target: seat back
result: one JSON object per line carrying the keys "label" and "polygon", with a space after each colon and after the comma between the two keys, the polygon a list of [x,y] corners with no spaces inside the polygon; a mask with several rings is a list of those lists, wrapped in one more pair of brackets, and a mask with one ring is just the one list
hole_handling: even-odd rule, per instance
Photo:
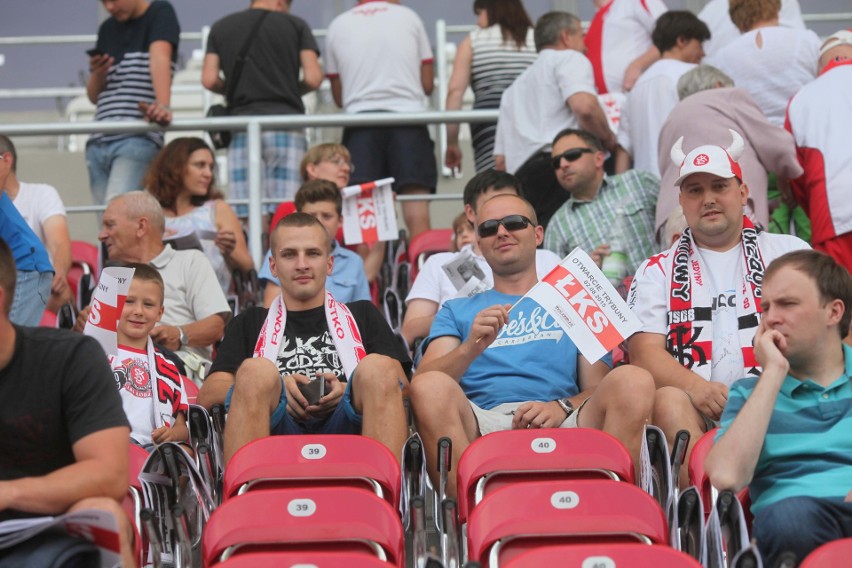
{"label": "seat back", "polygon": [[271,568],[304,567],[314,566],[325,568],[389,568],[394,566],[371,555],[355,552],[321,552],[313,551],[301,552],[279,551],[269,551],[240,554],[232,557],[218,564],[216,568]]}
{"label": "seat back", "polygon": [[400,567],[405,566],[403,530],[398,512],[384,500],[363,489],[334,487],[308,487],[252,491],[223,503],[211,516],[202,539],[203,565],[210,567],[236,554],[274,550],[347,552],[373,550],[376,556]]}
{"label": "seat back", "polygon": [[182,383],[186,397],[187,404],[196,404],[197,397],[200,391],[199,387],[190,379],[186,377],[182,377]]}
{"label": "seat back", "polygon": [[464,523],[476,505],[487,494],[511,482],[541,479],[602,478],[621,480],[633,483],[634,477],[632,460],[628,452],[616,438],[598,430],[583,428],[569,429],[516,430],[491,433],[474,441],[461,456],[457,470],[457,480],[460,522]]}
{"label": "seat back", "polygon": [[644,544],[623,543],[551,545],[524,552],[505,564],[506,568],[539,568],[545,566],[558,566],[566,568],[608,567],[612,568],[626,566],[633,568],[700,568],[701,564],[688,555],[666,546],[648,546]]}
{"label": "seat back", "polygon": [[359,486],[367,488],[383,498],[394,507],[398,507],[401,488],[401,473],[399,462],[385,446],[367,437],[355,435],[312,435],[272,436],[256,440],[244,446],[231,458],[225,471],[223,486],[223,501],[253,489],[302,485],[316,485]]}
{"label": "seat back", "polygon": [[809,554],[800,565],[800,568],[816,568],[840,566],[846,565],[852,555],[852,538],[845,538],[828,543],[821,546]]}
{"label": "seat back", "polygon": [[413,282],[426,259],[432,254],[439,252],[448,252],[451,248],[453,233],[452,229],[432,229],[419,234],[411,240],[408,249],[408,257],[411,267],[410,279]]}
{"label": "seat back", "polygon": [[669,537],[665,516],[661,507],[649,494],[632,484],[601,480],[561,480],[557,481],[533,481],[509,485],[491,493],[473,510],[468,521],[468,541],[469,559],[494,568],[498,563],[505,562],[524,551],[553,542],[645,542],[651,544],[668,544]]}

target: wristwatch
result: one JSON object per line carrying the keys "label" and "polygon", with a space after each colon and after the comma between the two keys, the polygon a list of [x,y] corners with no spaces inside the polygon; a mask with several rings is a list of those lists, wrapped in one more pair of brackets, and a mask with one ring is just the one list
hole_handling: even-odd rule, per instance
{"label": "wristwatch", "polygon": [[189,340],[187,335],[185,331],[182,327],[178,326],[178,329],[180,333],[179,340],[179,349],[184,346],[188,344]]}
{"label": "wristwatch", "polygon": [[559,405],[566,413],[566,419],[572,415],[575,409],[570,399],[566,397],[562,399],[556,399],[556,401]]}

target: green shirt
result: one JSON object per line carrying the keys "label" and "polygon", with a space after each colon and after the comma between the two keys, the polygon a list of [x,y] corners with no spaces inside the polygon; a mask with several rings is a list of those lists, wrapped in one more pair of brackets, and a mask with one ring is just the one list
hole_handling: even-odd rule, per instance
{"label": "green shirt", "polygon": [[578,246],[589,253],[602,244],[610,244],[618,208],[625,211],[625,221],[624,226],[628,269],[631,276],[641,263],[657,251],[654,240],[656,206],[660,182],[652,173],[631,170],[620,175],[610,176],[604,175],[600,189],[592,201],[578,201],[571,196],[552,217],[545,232],[544,247],[552,251],[562,258]]}

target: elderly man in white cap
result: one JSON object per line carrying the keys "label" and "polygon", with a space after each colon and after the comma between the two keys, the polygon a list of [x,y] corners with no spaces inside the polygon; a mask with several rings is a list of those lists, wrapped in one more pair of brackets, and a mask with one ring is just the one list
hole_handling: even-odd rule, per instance
{"label": "elderly man in white cap", "polygon": [[849,147],[848,134],[852,128],[852,30],[841,30],[829,36],[823,43],[820,52],[818,77],[800,89],[788,104],[786,126],[793,135],[799,160],[805,170],[804,174],[792,183],[796,199],[808,213],[812,224],[812,241],[814,248],[830,255],[852,273],[852,202],[849,198],[850,181],[852,177],[852,152]]}
{"label": "elderly man in white cap", "polygon": [[[738,379],[761,373],[753,351],[752,341],[761,317],[761,286],[764,268],[775,258],[792,250],[807,248],[807,244],[796,237],[759,232],[742,212],[749,193],[738,161],[744,150],[743,138],[731,129],[732,142],[728,148],[712,145],[699,146],[684,155],[682,136],[673,146],[670,157],[680,168],[675,184],[681,188],[679,199],[688,227],[672,248],[648,259],[638,268],[627,301],[642,323],[641,330],[629,339],[630,362],[646,369],[653,375],[657,388],[653,421],[665,432],[671,445],[678,430],[687,429],[691,436],[687,459],[695,441],[718,422],[726,402],[729,386]],[[686,468],[682,468],[681,487],[686,485]]]}

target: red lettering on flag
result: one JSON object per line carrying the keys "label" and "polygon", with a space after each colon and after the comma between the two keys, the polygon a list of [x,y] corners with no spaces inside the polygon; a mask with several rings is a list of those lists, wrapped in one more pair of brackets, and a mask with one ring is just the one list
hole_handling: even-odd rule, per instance
{"label": "red lettering on flag", "polygon": [[115,332],[117,328],[117,323],[120,315],[119,308],[106,304],[96,300],[93,300],[89,317],[87,321],[97,327],[109,331]]}
{"label": "red lettering on flag", "polygon": [[372,197],[357,199],[357,206],[359,222],[359,226],[361,230],[363,242],[367,244],[371,244],[378,241],[378,229],[377,231],[378,222],[376,214],[374,201]]}
{"label": "red lettering on flag", "polygon": [[553,287],[567,302],[570,306],[580,317],[597,339],[607,350],[611,350],[623,340],[622,336],[611,322],[592,296],[583,286],[579,280],[562,265],[558,265],[544,277],[543,281]]}

